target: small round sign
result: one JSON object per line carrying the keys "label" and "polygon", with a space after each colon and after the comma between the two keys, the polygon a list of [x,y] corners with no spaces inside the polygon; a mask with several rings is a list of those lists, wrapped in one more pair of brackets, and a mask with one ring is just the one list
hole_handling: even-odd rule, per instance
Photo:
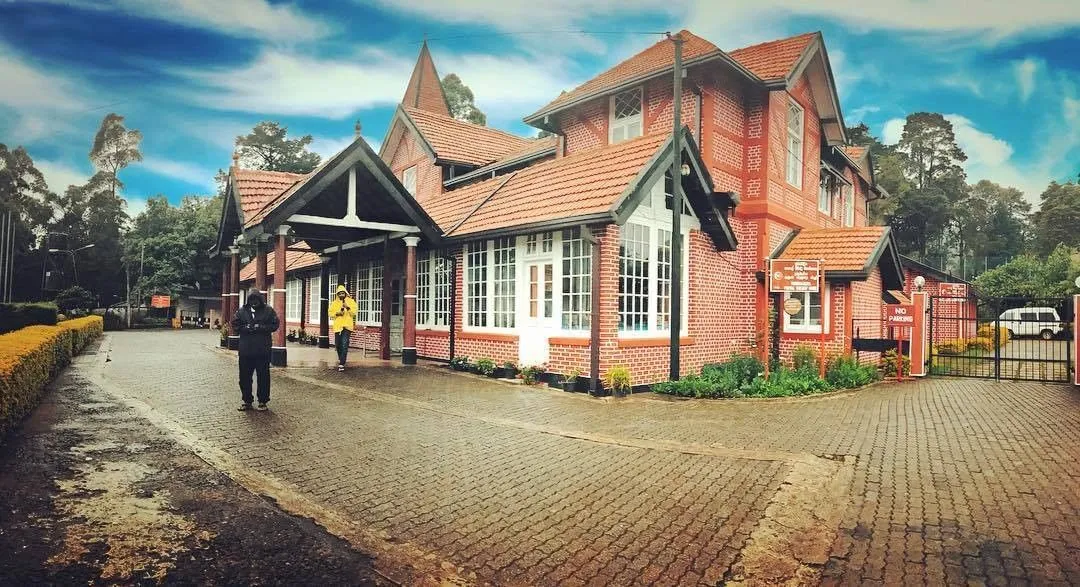
{"label": "small round sign", "polygon": [[787,298],[784,303],[784,310],[788,315],[793,316],[800,313],[802,309],[803,305],[799,298]]}

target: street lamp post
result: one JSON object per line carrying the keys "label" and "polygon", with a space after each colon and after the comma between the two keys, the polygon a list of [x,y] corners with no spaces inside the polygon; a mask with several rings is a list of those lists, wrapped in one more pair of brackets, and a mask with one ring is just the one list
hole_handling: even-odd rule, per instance
{"label": "street lamp post", "polygon": [[48,249],[49,254],[56,253],[67,253],[71,255],[73,267],[73,271],[75,280],[75,285],[79,285],[76,260],[75,255],[76,252],[91,248],[96,245],[92,243],[73,250]]}

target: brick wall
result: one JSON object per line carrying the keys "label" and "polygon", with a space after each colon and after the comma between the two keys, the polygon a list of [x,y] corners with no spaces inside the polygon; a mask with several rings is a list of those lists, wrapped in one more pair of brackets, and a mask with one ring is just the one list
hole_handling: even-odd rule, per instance
{"label": "brick wall", "polygon": [[[883,321],[874,317],[880,317],[884,306],[882,296],[882,280],[880,270],[875,269],[868,280],[851,284],[853,299],[851,315],[847,318],[851,326],[851,339],[855,336],[857,330],[859,336],[863,338],[881,338],[885,335]],[[869,353],[861,352],[859,356],[860,361],[867,364],[876,363],[879,357],[879,353]]]}
{"label": "brick wall", "polygon": [[390,137],[397,139],[396,144],[391,151],[384,153],[384,158],[397,179],[401,181],[405,169],[413,166],[417,167],[416,199],[422,201],[442,193],[442,170],[420,145],[415,135],[402,122],[396,122],[394,130]]}
{"label": "brick wall", "polygon": [[909,297],[916,289],[914,285],[914,278],[919,275],[923,276],[925,280],[923,291],[928,292],[933,308],[933,323],[931,327],[932,342],[936,343],[959,338],[974,338],[977,334],[978,321],[977,306],[975,298],[960,300],[937,298],[942,280],[910,268],[904,268],[905,279],[904,290]]}

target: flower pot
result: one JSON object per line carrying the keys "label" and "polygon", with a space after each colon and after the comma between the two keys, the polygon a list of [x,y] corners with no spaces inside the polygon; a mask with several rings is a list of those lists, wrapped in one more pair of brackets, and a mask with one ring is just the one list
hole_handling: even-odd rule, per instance
{"label": "flower pot", "polygon": [[227,338],[224,338],[220,339],[220,347],[223,348],[227,348],[228,344],[228,340]]}

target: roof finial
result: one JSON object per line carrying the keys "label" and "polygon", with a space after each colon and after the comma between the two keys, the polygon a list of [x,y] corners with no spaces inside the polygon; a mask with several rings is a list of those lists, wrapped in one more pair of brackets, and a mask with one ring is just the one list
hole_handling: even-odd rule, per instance
{"label": "roof finial", "polygon": [[361,132],[362,128],[361,121],[357,118],[354,129],[355,131],[355,138],[360,138],[361,136]]}
{"label": "roof finial", "polygon": [[238,151],[234,150],[233,154],[232,155],[232,166],[234,169],[238,169],[239,165],[239,158],[240,156]]}

